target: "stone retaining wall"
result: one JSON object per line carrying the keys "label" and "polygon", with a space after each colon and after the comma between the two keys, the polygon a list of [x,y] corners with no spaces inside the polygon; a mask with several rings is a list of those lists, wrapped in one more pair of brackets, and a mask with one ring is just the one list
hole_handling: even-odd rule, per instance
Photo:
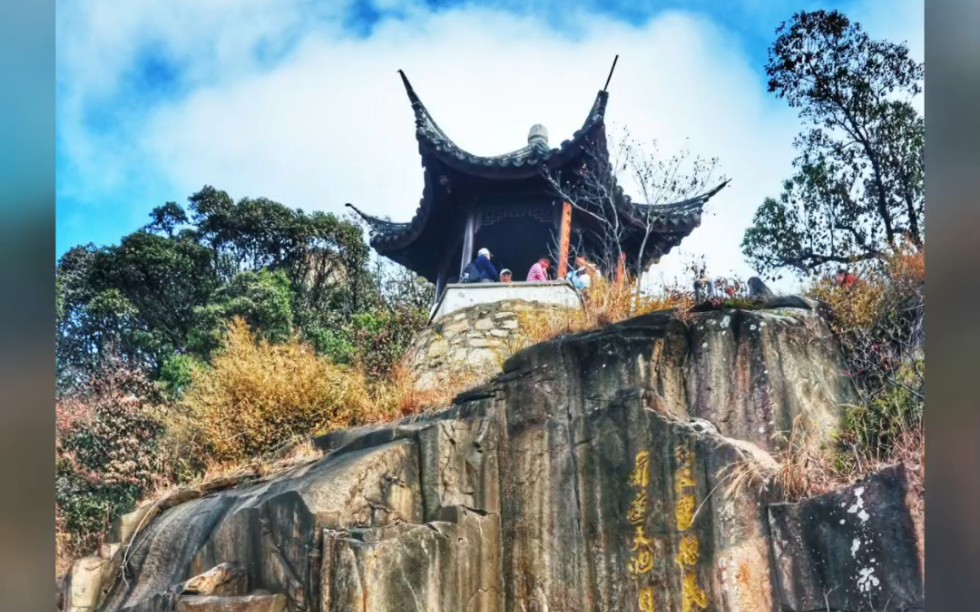
{"label": "stone retaining wall", "polygon": [[433,389],[450,379],[457,379],[461,376],[478,377],[482,375],[491,376],[499,372],[503,362],[521,343],[518,313],[533,310],[566,310],[561,306],[521,300],[507,300],[488,304],[483,304],[464,309],[441,318],[420,334],[406,353],[406,361],[419,390]]}

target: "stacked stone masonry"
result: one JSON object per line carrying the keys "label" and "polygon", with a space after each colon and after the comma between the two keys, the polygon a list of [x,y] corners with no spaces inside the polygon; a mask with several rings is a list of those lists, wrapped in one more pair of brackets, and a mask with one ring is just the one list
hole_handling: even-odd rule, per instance
{"label": "stacked stone masonry", "polygon": [[418,390],[429,390],[460,376],[471,378],[487,378],[501,371],[503,363],[514,351],[520,340],[520,328],[519,315],[523,312],[549,310],[560,315],[566,309],[559,306],[516,300],[473,306],[444,317],[421,332],[406,353],[406,360]]}

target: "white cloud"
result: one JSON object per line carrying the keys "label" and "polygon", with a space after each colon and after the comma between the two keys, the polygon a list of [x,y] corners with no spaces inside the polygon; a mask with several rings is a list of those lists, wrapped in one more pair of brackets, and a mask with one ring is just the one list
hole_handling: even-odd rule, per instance
{"label": "white cloud", "polygon": [[[98,5],[81,35],[70,35],[61,72],[70,74],[73,85],[62,112],[63,134],[71,158],[89,159],[85,167],[106,177],[137,175],[147,169],[172,189],[163,199],[182,199],[208,182],[236,196],[265,196],[305,210],[341,211],[348,200],[373,213],[407,221],[413,215],[423,188],[412,113],[396,71],[403,68],[438,123],[458,144],[477,154],[497,154],[523,146],[530,125],[544,122],[555,144],[579,128],[617,53],[621,55],[610,88],[607,123],[628,126],[635,137],[657,139],[666,154],[686,144],[696,154],[718,157],[732,184],[709,203],[702,225],[659,268],[669,277],[678,272],[683,253],[704,253],[711,272],[750,274],[738,245],[756,207],[767,196],[778,194],[780,183],[790,173],[791,140],[799,128],[794,113],[766,93],[761,67],[749,64],[732,34],[707,20],[682,13],[666,13],[639,28],[582,14],[575,37],[561,36],[537,19],[474,8],[431,14],[411,5],[401,5],[412,18],[382,23],[367,40],[338,36],[336,32],[304,26],[297,12],[272,10],[271,3],[253,3],[253,11],[195,3],[205,12],[173,15],[144,5],[125,9],[120,33],[102,40],[104,5]],[[155,106],[108,143],[94,140],[74,125],[84,96],[109,95],[114,82],[105,76],[125,71],[127,56],[146,37],[169,41],[179,58],[203,60],[190,75],[194,88],[181,99]],[[273,68],[260,69],[250,53],[258,41],[301,31],[298,48]],[[102,69],[86,64],[93,56],[106,63]]]}
{"label": "white cloud", "polygon": [[[338,43],[323,39],[310,40],[292,59],[274,71],[203,88],[182,103],[156,113],[141,138],[141,146],[155,166],[166,169],[177,190],[188,193],[208,181],[240,195],[265,195],[305,209],[339,210],[346,201],[397,220],[409,220],[417,206],[422,184],[411,110],[395,70],[403,67],[440,126],[460,145],[479,154],[497,154],[523,146],[530,124],[544,122],[555,142],[570,136],[581,124],[617,53],[622,55],[612,82],[607,118],[610,123],[627,126],[640,138],[656,138],[666,153],[687,144],[695,153],[719,157],[732,185],[711,202],[702,226],[684,243],[684,251],[706,253],[711,270],[749,272],[740,262],[740,235],[763,196],[777,191],[780,179],[788,172],[795,118],[765,93],[762,81],[744,59],[732,53],[731,37],[706,21],[679,14],[666,15],[639,29],[603,20],[592,20],[574,41],[556,35],[540,22],[484,11],[469,11],[430,16],[418,22],[386,24],[368,40]],[[676,253],[664,259],[664,268],[675,270],[680,258]]]}

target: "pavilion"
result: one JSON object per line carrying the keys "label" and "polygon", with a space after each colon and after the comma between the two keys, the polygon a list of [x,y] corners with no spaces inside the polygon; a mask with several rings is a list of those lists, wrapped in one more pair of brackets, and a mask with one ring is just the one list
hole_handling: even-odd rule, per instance
{"label": "pavilion", "polygon": [[[607,84],[599,92],[580,129],[556,148],[549,146],[547,130],[539,124],[531,128],[526,146],[502,155],[480,157],[461,148],[438,126],[403,72],[399,72],[415,115],[416,137],[424,175],[424,186],[420,204],[411,220],[397,223],[367,214],[348,203],[369,225],[370,243],[376,252],[402,265],[434,283],[438,301],[449,284],[454,282],[479,248],[486,247],[493,253],[495,267],[513,269],[515,280],[522,280],[533,262],[559,244],[558,271],[562,275],[568,263],[572,216],[581,250],[598,249],[599,232],[592,217],[560,198],[546,176],[576,176],[585,165],[608,160],[604,117],[608,99]],[[633,274],[643,271],[687,237],[700,223],[704,204],[726,185],[727,181],[706,192],[684,201],[666,204],[633,203],[617,184],[613,175],[608,177],[612,195],[607,205],[614,205],[622,220],[623,231],[620,243],[626,269]],[[645,237],[642,262],[637,257]]]}

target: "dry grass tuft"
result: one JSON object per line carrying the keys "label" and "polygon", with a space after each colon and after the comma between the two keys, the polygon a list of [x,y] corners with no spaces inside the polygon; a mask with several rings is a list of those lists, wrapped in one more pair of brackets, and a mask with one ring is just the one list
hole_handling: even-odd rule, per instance
{"label": "dry grass tuft", "polygon": [[59,579],[67,574],[70,570],[78,554],[78,547],[74,545],[72,534],[60,528],[55,533],[56,554],[55,563],[55,578]]}
{"label": "dry grass tuft", "polygon": [[409,368],[404,363],[394,367],[390,381],[378,385],[375,390],[378,403],[388,407],[386,412],[395,416],[407,416],[420,413],[429,409],[448,406],[458,394],[474,386],[487,382],[498,371],[489,368],[485,371],[468,370],[457,373],[449,379],[441,381],[433,388],[422,389],[418,388],[416,379]]}
{"label": "dry grass tuft", "polygon": [[909,488],[907,499],[915,527],[919,552],[924,552],[925,548],[924,540],[925,532],[924,518],[925,508],[925,442],[923,429],[906,431],[899,440],[894,452],[894,456],[905,465],[909,483]]}
{"label": "dry grass tuft", "polygon": [[510,348],[512,353],[537,343],[548,341],[564,335],[594,330],[641,315],[659,311],[674,310],[679,314],[685,312],[694,305],[693,296],[672,288],[665,288],[660,295],[653,296],[638,294],[636,280],[627,277],[622,284],[600,278],[583,295],[584,309],[572,311],[560,309],[529,311],[518,313],[519,328],[522,332]]}
{"label": "dry grass tuft", "polygon": [[674,310],[677,314],[688,314],[692,308],[696,305],[692,291],[685,291],[676,286],[664,286],[658,294],[641,296],[635,310],[634,315],[646,314],[654,312]]}
{"label": "dry grass tuft", "polygon": [[519,332],[512,335],[508,344],[508,351],[512,354],[530,346],[562,336],[588,330],[588,319],[585,313],[579,310],[557,309],[537,310],[522,311],[517,313],[518,328]]}
{"label": "dry grass tuft", "polygon": [[727,498],[737,498],[748,489],[754,489],[758,495],[770,484],[773,472],[765,468],[761,463],[744,454],[740,460],[727,465],[719,472],[718,477],[720,483],[724,483],[723,495]]}
{"label": "dry grass tuft", "polygon": [[233,463],[275,452],[298,436],[389,418],[375,398],[365,376],[357,370],[338,366],[319,356],[308,346],[298,341],[274,345],[256,337],[241,318],[230,323],[223,348],[213,357],[212,367],[196,372],[181,405],[167,416],[173,443],[184,453],[189,452],[205,461]]}
{"label": "dry grass tuft", "polygon": [[923,537],[922,522],[924,515],[924,437],[921,429],[908,429],[901,436],[894,452],[870,462],[865,456],[858,457],[859,449],[848,449],[840,447],[822,447],[808,442],[806,431],[802,424],[801,417],[797,417],[784,450],[773,454],[777,462],[775,469],[769,469],[749,456],[727,466],[718,474],[725,485],[724,493],[726,497],[737,497],[750,486],[758,492],[769,489],[782,501],[793,503],[852,485],[889,466],[901,463],[905,465],[909,481],[909,504],[922,548]]}
{"label": "dry grass tuft", "polygon": [[785,501],[796,502],[805,498],[826,493],[843,484],[839,473],[832,468],[833,462],[829,450],[809,442],[806,428],[802,423],[802,414],[795,419],[784,450],[775,454],[779,466],[771,478],[772,484]]}

